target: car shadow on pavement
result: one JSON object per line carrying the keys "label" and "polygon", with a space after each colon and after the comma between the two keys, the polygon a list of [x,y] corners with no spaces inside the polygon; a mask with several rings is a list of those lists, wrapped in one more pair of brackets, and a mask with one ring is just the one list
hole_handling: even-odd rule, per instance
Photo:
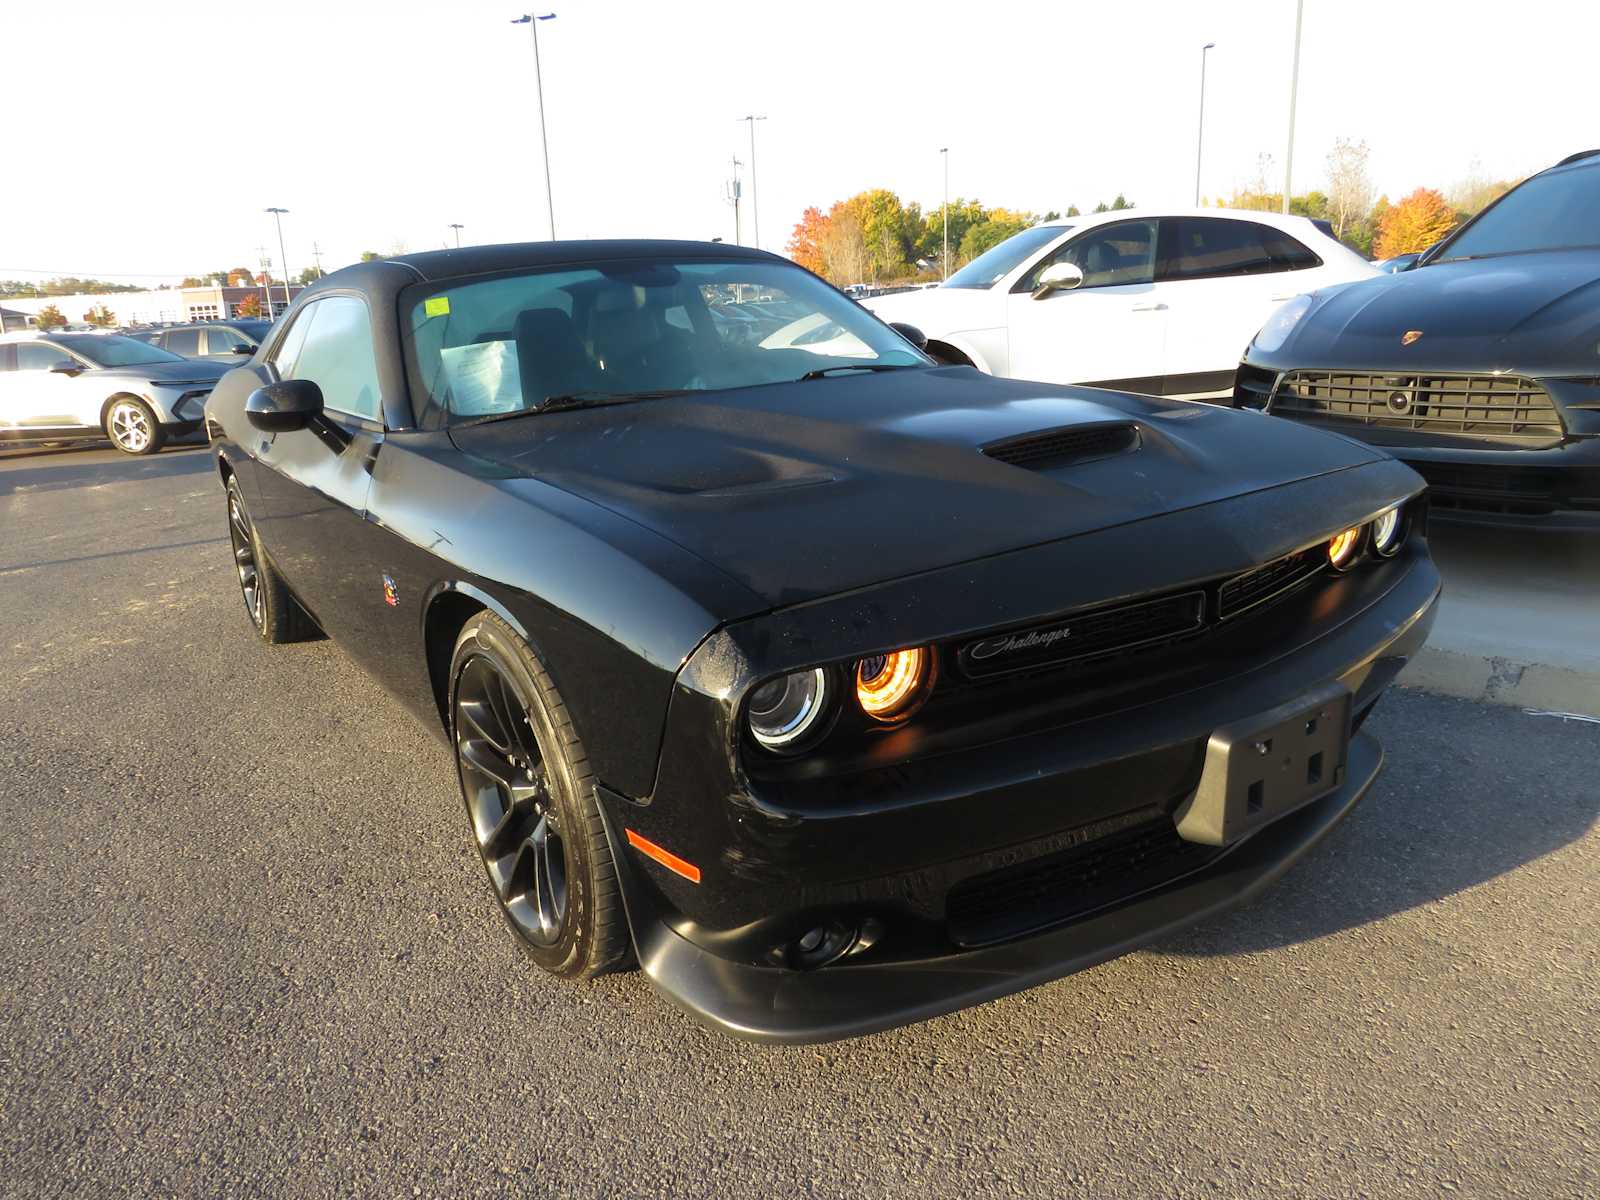
{"label": "car shadow on pavement", "polygon": [[1600,785],[1589,766],[1600,749],[1600,726],[1395,688],[1369,722],[1387,750],[1386,769],[1362,804],[1274,887],[1243,908],[1152,947],[1155,952],[1185,956],[1247,954],[1310,941],[1439,900],[1524,866],[1583,837],[1600,818]]}
{"label": "car shadow on pavement", "polygon": [[161,477],[203,473],[213,469],[210,455],[201,452],[207,447],[201,444],[177,444],[151,456],[120,456],[112,460],[97,457],[86,461],[71,450],[55,450],[0,453],[0,497],[16,493],[37,492]]}

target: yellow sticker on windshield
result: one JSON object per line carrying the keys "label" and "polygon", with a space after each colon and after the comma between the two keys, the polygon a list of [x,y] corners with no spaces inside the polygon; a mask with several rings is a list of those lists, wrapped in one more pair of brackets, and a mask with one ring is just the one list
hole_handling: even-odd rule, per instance
{"label": "yellow sticker on windshield", "polygon": [[450,303],[448,297],[443,296],[427,297],[424,302],[424,312],[426,317],[434,317],[448,315],[450,311]]}

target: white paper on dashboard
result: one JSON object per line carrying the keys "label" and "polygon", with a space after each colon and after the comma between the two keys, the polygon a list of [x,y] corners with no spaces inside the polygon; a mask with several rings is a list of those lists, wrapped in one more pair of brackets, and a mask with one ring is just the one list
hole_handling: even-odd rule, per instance
{"label": "white paper on dashboard", "polygon": [[451,396],[451,410],[458,415],[478,415],[514,411],[523,407],[516,343],[509,340],[495,340],[441,349],[441,358]]}

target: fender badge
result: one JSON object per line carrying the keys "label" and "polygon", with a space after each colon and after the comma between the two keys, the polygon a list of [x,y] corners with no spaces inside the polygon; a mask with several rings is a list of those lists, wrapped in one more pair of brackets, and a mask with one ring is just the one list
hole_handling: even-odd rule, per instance
{"label": "fender badge", "polygon": [[1419,330],[1408,330],[1403,335],[1401,340],[1402,346],[1408,346],[1419,340],[1423,335],[1423,331]]}
{"label": "fender badge", "polygon": [[389,574],[383,573],[382,579],[384,598],[387,605],[393,607],[398,606],[399,601],[397,586],[393,578]]}

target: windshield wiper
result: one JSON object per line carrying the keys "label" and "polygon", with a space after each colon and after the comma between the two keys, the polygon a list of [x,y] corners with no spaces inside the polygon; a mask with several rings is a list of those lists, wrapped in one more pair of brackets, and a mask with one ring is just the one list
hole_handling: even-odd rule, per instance
{"label": "windshield wiper", "polygon": [[845,365],[841,364],[812,370],[799,377],[795,382],[800,382],[824,378],[836,372],[854,371],[881,372],[920,369],[918,364],[871,364]]}
{"label": "windshield wiper", "polygon": [[456,426],[474,426],[523,417],[543,412],[625,403],[642,400],[672,397],[693,394],[704,389],[660,389],[625,393],[581,392],[548,396],[536,405],[504,412],[491,413],[456,422]]}

